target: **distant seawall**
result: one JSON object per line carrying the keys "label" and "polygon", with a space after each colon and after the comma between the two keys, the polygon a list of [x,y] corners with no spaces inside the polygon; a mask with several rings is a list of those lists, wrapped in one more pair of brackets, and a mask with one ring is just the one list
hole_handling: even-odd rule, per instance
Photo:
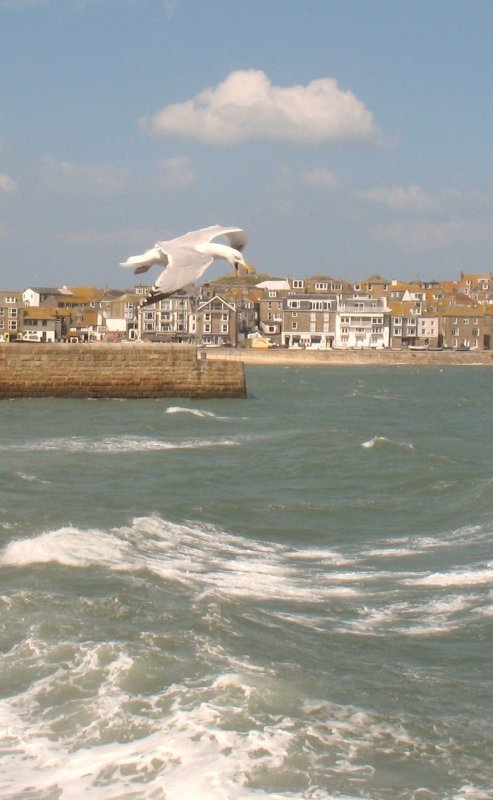
{"label": "distant seawall", "polygon": [[295,349],[289,350],[272,348],[267,350],[249,348],[244,350],[230,350],[226,351],[214,350],[208,353],[208,358],[240,360],[246,365],[267,366],[375,366],[493,366],[493,351],[455,351],[451,350],[433,351],[394,350],[386,349],[379,350],[369,349],[343,349],[313,350]]}
{"label": "distant seawall", "polygon": [[200,398],[242,398],[247,395],[243,362],[229,360],[211,360],[197,356],[196,348],[189,345],[139,344],[23,344],[0,344],[0,399],[44,397],[99,398],[150,398],[173,397]]}

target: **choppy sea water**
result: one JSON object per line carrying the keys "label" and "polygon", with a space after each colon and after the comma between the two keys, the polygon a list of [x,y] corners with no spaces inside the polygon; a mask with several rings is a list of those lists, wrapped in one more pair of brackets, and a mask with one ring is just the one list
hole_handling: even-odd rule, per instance
{"label": "choppy sea water", "polygon": [[109,401],[17,400],[0,404],[0,797],[25,800],[147,798],[151,800],[267,800],[282,798],[393,800],[484,800],[493,797],[493,412],[490,368],[247,367],[248,399],[212,401]]}

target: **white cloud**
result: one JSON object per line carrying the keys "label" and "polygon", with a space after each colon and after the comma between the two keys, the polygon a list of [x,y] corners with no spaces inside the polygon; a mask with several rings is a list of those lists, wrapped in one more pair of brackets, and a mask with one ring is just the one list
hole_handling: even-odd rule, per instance
{"label": "white cloud", "polygon": [[286,88],[274,86],[262,70],[234,70],[224,81],[213,88],[207,88],[190,100],[170,105],[151,117],[140,120],[145,129],[155,134],[191,137],[209,143],[222,145],[233,144],[248,140],[263,139],[313,144],[332,141],[376,140],[378,132],[372,113],[349,91],[340,90],[335,79],[325,78],[315,80],[306,85],[294,85]]}
{"label": "white cloud", "polygon": [[121,191],[126,185],[129,179],[129,174],[127,170],[110,164],[100,164],[86,165],[68,161],[57,161],[50,157],[45,157],[44,162],[46,173],[46,180],[50,183],[67,186],[74,188],[79,191],[84,191],[110,193]]}
{"label": "white cloud", "polygon": [[121,251],[128,247],[142,247],[142,242],[150,241],[154,233],[148,230],[127,228],[120,230],[109,230],[87,229],[85,228],[80,230],[74,230],[62,232],[57,232],[56,237],[57,242],[73,247],[84,249],[89,248],[109,248]]}
{"label": "white cloud", "polygon": [[463,219],[456,219],[433,222],[421,221],[411,223],[397,222],[390,224],[380,224],[375,227],[375,234],[377,239],[390,241],[407,250],[418,251],[432,249],[448,249],[452,246],[462,244],[472,245],[477,243],[493,241],[493,228],[491,220],[478,222],[473,220]]}
{"label": "white cloud", "polygon": [[368,202],[383,205],[391,209],[403,211],[424,211],[436,208],[439,204],[438,198],[428,194],[418,185],[414,185],[409,187],[403,187],[399,186],[375,188],[365,191],[360,192],[359,196]]}
{"label": "white cloud", "polygon": [[166,15],[168,18],[172,17],[177,8],[178,5],[177,0],[163,0],[163,4],[165,11]]}
{"label": "white cloud", "polygon": [[305,183],[317,188],[334,188],[337,183],[337,179],[330,171],[325,168],[318,168],[310,170],[303,173],[302,177]]}
{"label": "white cloud", "polygon": [[0,0],[0,10],[3,8],[9,9],[10,8],[15,9],[19,8],[19,9],[39,6],[45,4],[45,0]]}
{"label": "white cloud", "polygon": [[186,187],[193,183],[195,179],[195,175],[188,156],[184,155],[160,160],[156,163],[159,171],[158,180],[161,185],[172,187]]}
{"label": "white cloud", "polygon": [[17,187],[17,185],[13,178],[11,178],[8,174],[4,173],[0,173],[0,191],[5,192],[9,192],[14,191]]}

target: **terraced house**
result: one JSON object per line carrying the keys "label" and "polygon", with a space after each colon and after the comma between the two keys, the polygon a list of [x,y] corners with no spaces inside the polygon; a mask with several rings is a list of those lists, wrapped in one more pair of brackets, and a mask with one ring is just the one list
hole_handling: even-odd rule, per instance
{"label": "terraced house", "polygon": [[247,344],[250,333],[262,338],[265,346],[274,344],[285,347],[338,348],[370,348],[443,347],[453,349],[491,349],[493,345],[493,279],[491,275],[477,275],[470,273],[455,281],[390,281],[376,274],[360,283],[351,283],[322,275],[303,278],[278,279],[269,276],[225,277],[198,287],[191,286],[151,306],[141,307],[140,301],[150,287],[139,285],[124,291],[83,286],[69,287],[29,287],[23,290],[0,291],[0,342],[17,338],[33,341],[75,341],[148,339],[152,341],[222,345]]}
{"label": "terraced house", "polygon": [[333,296],[292,294],[283,301],[282,316],[282,325],[281,340],[283,345],[287,347],[308,347],[331,348],[334,344],[336,333],[336,324],[337,298]]}
{"label": "terraced house", "polygon": [[22,291],[2,291],[0,294],[0,341],[9,341],[10,338],[16,338],[19,332],[23,330],[23,325],[24,303],[22,296]]}
{"label": "terraced house", "polygon": [[492,313],[484,313],[482,308],[476,308],[468,306],[450,305],[442,310],[441,317],[441,344],[445,347],[455,349],[459,348],[490,349],[492,338]]}
{"label": "terraced house", "polygon": [[390,316],[386,298],[375,298],[357,295],[349,298],[343,298],[339,300],[336,317],[335,347],[378,348],[388,347],[390,341],[389,330]]}
{"label": "terraced house", "polygon": [[237,322],[236,305],[227,301],[218,295],[214,295],[213,297],[203,302],[198,303],[196,311],[196,336],[198,341],[207,345],[232,345],[237,343]]}

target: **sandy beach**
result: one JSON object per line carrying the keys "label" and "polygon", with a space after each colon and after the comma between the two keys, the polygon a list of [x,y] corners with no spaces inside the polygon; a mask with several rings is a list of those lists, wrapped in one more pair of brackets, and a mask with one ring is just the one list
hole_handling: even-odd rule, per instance
{"label": "sandy beach", "polygon": [[420,365],[439,366],[493,366],[493,351],[455,351],[451,350],[433,351],[389,350],[294,350],[274,349],[266,350],[222,348],[211,348],[200,351],[200,356],[209,359],[227,359],[242,360],[245,364],[271,366],[280,365],[313,366],[373,366],[416,366]]}

